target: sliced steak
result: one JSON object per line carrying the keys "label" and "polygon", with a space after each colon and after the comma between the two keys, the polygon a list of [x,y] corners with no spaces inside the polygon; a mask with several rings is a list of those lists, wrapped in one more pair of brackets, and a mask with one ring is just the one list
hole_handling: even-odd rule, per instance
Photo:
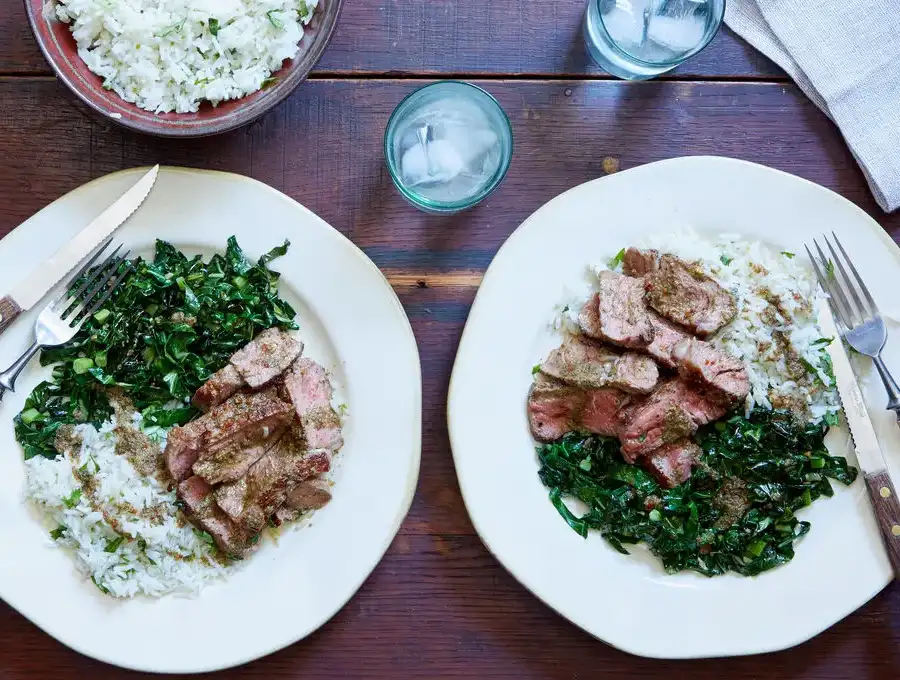
{"label": "sliced steak", "polygon": [[246,476],[237,481],[219,486],[214,493],[216,502],[225,513],[252,533],[258,533],[275,510],[284,503],[288,489],[300,482],[328,471],[331,463],[331,456],[327,451],[308,452],[303,450],[299,433],[292,432],[285,436],[257,462],[252,466]]}
{"label": "sliced steak", "polygon": [[553,441],[578,428],[585,405],[586,397],[584,391],[570,386],[547,376],[539,373],[530,390],[527,402],[527,412],[532,435],[537,441],[548,442]]}
{"label": "sliced steak", "polygon": [[203,442],[203,437],[205,430],[205,425],[201,418],[182,427],[173,427],[168,434],[164,453],[166,464],[170,474],[175,481],[180,481],[190,476],[192,467],[199,456]]}
{"label": "sliced steak", "polygon": [[676,345],[672,353],[678,362],[678,371],[680,375],[705,387],[709,396],[729,404],[735,404],[746,399],[750,389],[748,375],[741,361],[706,342],[692,338],[685,338]]}
{"label": "sliced steak", "polygon": [[649,394],[656,386],[659,379],[659,369],[651,358],[634,353],[628,352],[621,355],[615,365],[613,379],[609,382],[609,386],[631,394]]}
{"label": "sliced steak", "polygon": [[631,396],[616,388],[605,388],[584,390],[567,385],[553,378],[539,373],[536,377],[528,397],[527,411],[532,434],[536,440],[544,442],[555,441],[567,433],[575,431],[584,431],[607,436],[616,436],[620,427],[619,412],[630,402]]}
{"label": "sliced steak", "polygon": [[225,401],[245,386],[245,381],[234,366],[229,364],[214,374],[198,389],[193,398],[192,402],[195,407],[205,412]]}
{"label": "sliced steak", "polygon": [[697,268],[671,255],[662,255],[659,261],[659,268],[646,277],[647,301],[652,308],[668,319],[684,326],[701,337],[711,335],[730,322],[737,313],[736,303],[731,293]]}
{"label": "sliced steak", "polygon": [[581,415],[580,429],[596,434],[613,437],[617,435],[621,426],[621,412],[632,399],[629,395],[617,389],[611,388],[586,391],[584,408]]}
{"label": "sliced steak", "polygon": [[625,276],[609,271],[604,271],[599,274],[599,291],[586,304],[579,315],[579,324],[587,336],[629,349],[645,349],[653,340],[653,330],[644,301],[644,284],[642,280]]}
{"label": "sliced steak", "polygon": [[256,389],[264,386],[287,369],[301,354],[303,345],[289,334],[278,328],[271,328],[263,331],[253,340],[232,356],[230,362],[250,388]]}
{"label": "sliced steak", "polygon": [[626,408],[621,415],[623,425],[619,433],[623,456],[629,462],[634,462],[637,458],[663,446],[691,436],[699,427],[719,418],[728,411],[729,407],[709,398],[698,388],[682,378],[677,378],[664,383],[648,397]]}
{"label": "sliced steak", "polygon": [[543,373],[571,385],[587,389],[611,386],[632,393],[650,393],[658,381],[658,369],[650,358],[631,353],[619,354],[583,336],[572,336],[567,338],[560,347],[552,351],[540,368]]}
{"label": "sliced steak", "polygon": [[291,405],[277,398],[275,390],[267,390],[259,393],[238,393],[205,415],[181,428],[174,428],[170,431],[165,452],[167,464],[170,473],[175,481],[181,481],[190,475],[191,469],[202,451],[207,455],[227,446],[241,446],[260,437],[263,433],[291,423],[294,418],[294,412]]}
{"label": "sliced steak", "polygon": [[232,521],[214,502],[212,487],[198,476],[192,476],[180,483],[177,490],[178,496],[184,504],[189,519],[211,535],[220,549],[227,554],[239,558],[246,557],[252,550],[249,540],[250,536],[244,529]]}
{"label": "sliced steak", "polygon": [[277,427],[273,429],[265,427],[253,433],[254,437],[218,449],[210,453],[202,451],[192,467],[194,474],[202,477],[210,484],[216,484],[235,481],[244,476],[253,464],[257,462],[287,431],[287,427]]}
{"label": "sliced steak", "polygon": [[666,488],[672,488],[685,482],[690,478],[693,466],[697,461],[702,452],[699,446],[690,440],[685,439],[662,446],[646,456],[643,462],[644,468],[653,475],[660,485]]}
{"label": "sliced steak", "polygon": [[651,324],[654,330],[653,342],[644,350],[662,366],[672,369],[677,368],[677,361],[672,353],[676,345],[683,340],[691,337],[681,328],[651,311],[650,316]]}
{"label": "sliced steak", "polygon": [[318,479],[301,482],[288,490],[285,502],[285,506],[295,510],[304,511],[321,509],[331,500],[332,496],[330,490],[330,486],[327,480]]}
{"label": "sliced steak", "polygon": [[307,359],[299,359],[284,377],[285,386],[302,425],[306,446],[310,450],[324,450],[336,452],[343,446],[340,418],[331,405],[333,391],[325,369],[314,361]]}
{"label": "sliced steak", "polygon": [[623,271],[626,276],[640,278],[654,271],[658,268],[659,254],[657,250],[649,250],[645,251],[631,247],[625,250],[622,262],[623,266]]}

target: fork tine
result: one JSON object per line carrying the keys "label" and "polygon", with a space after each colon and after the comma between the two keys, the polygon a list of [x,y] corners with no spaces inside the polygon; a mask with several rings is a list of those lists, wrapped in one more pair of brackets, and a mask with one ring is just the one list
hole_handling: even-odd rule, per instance
{"label": "fork tine", "polygon": [[94,303],[97,296],[115,275],[122,263],[126,261],[126,257],[131,251],[127,251],[124,255],[113,262],[113,266],[108,268],[102,279],[86,294],[84,300],[79,304],[62,319],[67,323],[78,318],[84,310]]}
{"label": "fork tine", "polygon": [[835,264],[836,264],[841,276],[838,282],[842,289],[846,288],[855,303],[850,305],[853,308],[860,323],[867,321],[867,314],[864,306],[844,266],[842,259],[838,256],[837,252],[825,235],[824,239]]}
{"label": "fork tine", "polygon": [[828,296],[831,302],[831,306],[837,317],[839,324],[846,325],[842,311],[830,290],[826,274],[822,269],[816,257],[814,257],[808,246],[804,243],[804,247],[813,266],[816,277],[821,287]]}
{"label": "fork tine", "polygon": [[[820,273],[820,279],[824,281],[823,286],[830,298],[843,326],[847,329],[851,328],[855,325],[846,300],[843,291],[838,284],[836,277],[828,277],[827,268],[824,272]],[[825,256],[816,239],[814,244],[819,257],[819,261],[824,265],[828,260]]]}
{"label": "fork tine", "polygon": [[128,263],[127,267],[115,278],[111,280],[105,292],[102,293],[94,304],[89,308],[84,316],[85,319],[93,314],[107,301],[119,284],[121,284],[129,273],[134,269],[134,261]]}
{"label": "fork tine", "polygon": [[96,267],[79,287],[70,295],[65,300],[62,305],[56,309],[61,314],[70,308],[73,304],[77,304],[82,296],[89,287],[93,285],[108,267],[111,261],[113,261],[123,246],[120,244],[101,264]]}
{"label": "fork tine", "polygon": [[868,304],[867,314],[871,317],[878,316],[879,312],[876,304],[863,280],[859,274],[855,266],[842,245],[835,233],[832,230],[832,236],[835,243],[843,255],[846,262],[854,276],[859,288]]}
{"label": "fork tine", "polygon": [[54,306],[63,299],[68,296],[69,291],[72,287],[90,268],[111,243],[114,237],[110,237],[104,242],[103,242],[95,252],[79,270],[70,279],[66,284],[64,288],[61,292],[49,305]]}

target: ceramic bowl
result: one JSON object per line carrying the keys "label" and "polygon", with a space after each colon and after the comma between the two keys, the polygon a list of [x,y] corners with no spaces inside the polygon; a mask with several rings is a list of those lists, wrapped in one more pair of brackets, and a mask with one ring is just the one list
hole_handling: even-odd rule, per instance
{"label": "ceramic bowl", "polygon": [[102,79],[90,71],[78,54],[77,47],[68,25],[57,20],[53,9],[56,0],[25,0],[26,11],[35,37],[45,57],[61,81],[90,108],[119,125],[148,134],[167,137],[197,137],[222,133],[245,125],[265,113],[286,98],[308,75],[320,58],[330,40],[338,21],[343,0],[321,0],[311,24],[306,28],[301,52],[296,59],[285,61],[281,70],[273,74],[278,80],[271,86],[241,99],[224,102],[215,107],[205,102],[197,113],[179,114],[155,114],[124,101],[114,92],[104,89]]}

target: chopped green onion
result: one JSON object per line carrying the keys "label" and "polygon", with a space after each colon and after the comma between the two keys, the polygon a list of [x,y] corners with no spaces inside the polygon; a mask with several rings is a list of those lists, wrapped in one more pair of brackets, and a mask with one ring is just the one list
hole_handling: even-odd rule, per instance
{"label": "chopped green onion", "polygon": [[90,369],[94,367],[94,361],[90,358],[78,358],[73,361],[73,369],[76,374],[82,374],[87,373]]}
{"label": "chopped green onion", "polygon": [[26,410],[21,413],[21,419],[24,424],[29,425],[40,419],[43,419],[41,412],[33,408],[31,408]]}
{"label": "chopped green onion", "polygon": [[77,488],[67,497],[62,498],[63,503],[67,508],[72,509],[77,506],[81,498],[82,494],[82,490],[79,488]]}
{"label": "chopped green onion", "polygon": [[284,29],[284,22],[274,14],[279,10],[271,10],[267,12],[267,16],[271,24],[277,29]]}
{"label": "chopped green onion", "polygon": [[766,545],[765,541],[761,539],[758,539],[747,546],[747,551],[751,556],[756,557],[760,556],[765,549]]}
{"label": "chopped green onion", "polygon": [[114,553],[122,544],[125,540],[125,537],[120,535],[113,539],[108,541],[104,549],[105,553]]}

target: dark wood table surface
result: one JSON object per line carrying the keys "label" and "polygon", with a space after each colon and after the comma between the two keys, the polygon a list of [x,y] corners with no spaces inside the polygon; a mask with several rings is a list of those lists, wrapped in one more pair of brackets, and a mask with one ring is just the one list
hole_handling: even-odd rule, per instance
{"label": "dark wood table surface", "polygon": [[[758,657],[678,662],[637,659],[592,638],[529,595],[486,551],[468,519],[454,474],[445,421],[446,394],[456,346],[481,276],[502,243],[529,214],[565,189],[615,170],[682,155],[715,154],[750,160],[802,176],[842,194],[872,215],[895,239],[900,237],[900,216],[885,216],[874,203],[863,177],[836,128],[798,90],[777,67],[727,30],[686,66],[656,82],[628,83],[612,80],[588,62],[579,36],[583,0],[497,0],[475,4],[444,0],[347,1],[339,29],[313,77],[278,108],[246,129],[198,141],[165,141],[132,134],[93,116],[56,82],[31,38],[20,0],[6,0],[0,7],[0,233],[4,235],[46,204],[91,179],[122,168],[158,163],[231,171],[260,179],[308,206],[362,247],[388,275],[410,316],[420,348],[424,379],[424,439],[420,484],[408,518],[383,561],[349,604],[312,637],[264,659],[222,674],[234,678],[608,678],[863,679],[900,677],[900,591],[893,585],[829,631],[794,649]],[[449,76],[471,79],[495,94],[511,117],[517,149],[505,184],[480,207],[456,217],[428,217],[405,204],[390,184],[380,147],[390,111],[406,93],[429,80]],[[85,658],[65,648],[0,601],[0,679],[107,678],[135,675]],[[678,625],[678,611],[668,621],[648,622],[647,635],[665,635],[666,625]],[[0,559],[14,559],[14,546],[1,546]]]}

